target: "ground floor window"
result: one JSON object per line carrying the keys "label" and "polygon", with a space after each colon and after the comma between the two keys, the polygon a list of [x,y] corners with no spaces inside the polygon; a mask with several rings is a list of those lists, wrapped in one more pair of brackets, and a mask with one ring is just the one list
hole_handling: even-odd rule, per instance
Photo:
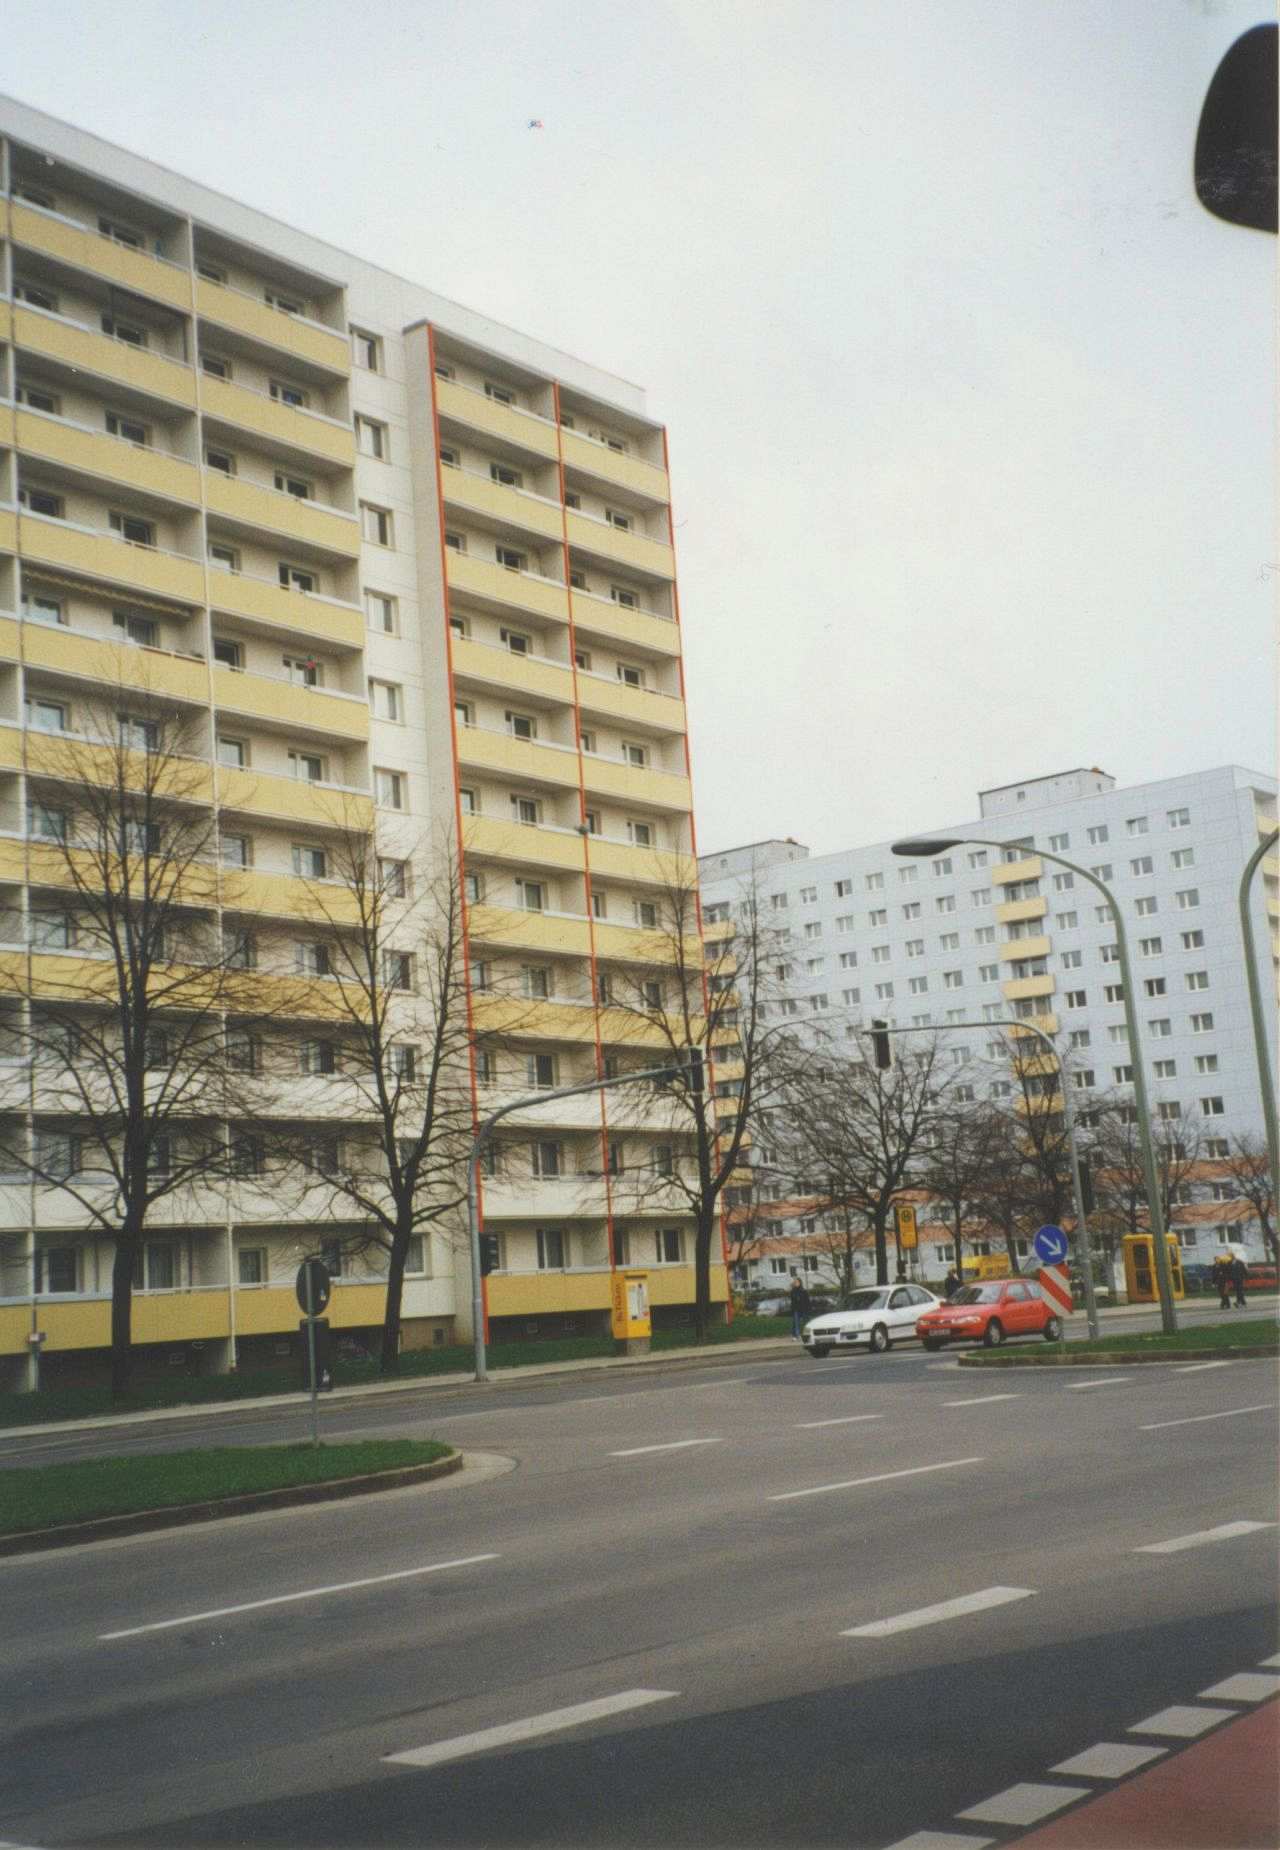
{"label": "ground floor window", "polygon": [[152,1241],[135,1253],[133,1265],[133,1289],[161,1290],[174,1288],[177,1281],[177,1253],[173,1243]]}
{"label": "ground floor window", "polygon": [[656,1256],[658,1263],[679,1263],[682,1256],[681,1231],[677,1228],[662,1228],[656,1233]]}
{"label": "ground floor window", "polygon": [[243,1286],[253,1286],[266,1284],[268,1275],[267,1249],[258,1247],[239,1247],[237,1254],[237,1273],[238,1283]]}
{"label": "ground floor window", "polygon": [[80,1248],[73,1246],[38,1249],[35,1256],[35,1289],[37,1294],[75,1293],[79,1288],[79,1272]]}
{"label": "ground floor window", "polygon": [[539,1269],[562,1269],[565,1264],[565,1237],[562,1229],[539,1228],[536,1233],[537,1245],[537,1259]]}

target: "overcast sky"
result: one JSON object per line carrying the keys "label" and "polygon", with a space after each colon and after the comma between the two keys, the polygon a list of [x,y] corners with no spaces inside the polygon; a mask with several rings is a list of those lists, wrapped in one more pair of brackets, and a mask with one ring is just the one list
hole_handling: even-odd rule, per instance
{"label": "overcast sky", "polygon": [[1270,425],[1273,239],[1219,224],[1195,203],[1190,163],[1200,102],[1222,51],[1269,10],[1258,0],[598,0],[586,7],[524,0],[125,0],[9,0],[3,84],[11,93],[644,385],[670,434],[700,848],[792,833],[822,852],[963,817],[981,786],[1090,763],[1129,783],[1230,761],[1272,767],[1270,617],[1277,580]]}

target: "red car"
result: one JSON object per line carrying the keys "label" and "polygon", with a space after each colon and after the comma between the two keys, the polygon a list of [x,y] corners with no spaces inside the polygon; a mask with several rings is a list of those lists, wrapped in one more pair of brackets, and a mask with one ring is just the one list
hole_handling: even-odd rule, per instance
{"label": "red car", "polygon": [[918,1318],[915,1331],[926,1350],[935,1351],[949,1342],[978,1341],[992,1348],[1014,1335],[1041,1335],[1048,1341],[1058,1341],[1062,1333],[1060,1319],[1032,1282],[1015,1279],[1002,1279],[973,1284],[962,1288],[948,1301]]}

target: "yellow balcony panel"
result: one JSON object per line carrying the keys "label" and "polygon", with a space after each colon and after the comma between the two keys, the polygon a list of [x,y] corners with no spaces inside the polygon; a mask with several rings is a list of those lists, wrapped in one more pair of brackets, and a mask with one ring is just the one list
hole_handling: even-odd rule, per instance
{"label": "yellow balcony panel", "polygon": [[[647,930],[639,927],[596,922],[595,943],[598,957],[613,962],[629,962],[654,966],[674,966],[676,959],[676,947],[673,934],[662,930]],[[687,968],[697,968],[703,959],[701,945],[695,936],[686,940],[684,954]]]}
{"label": "yellow balcony panel", "polygon": [[210,566],[208,574],[209,602],[215,610],[242,618],[263,632],[280,637],[302,637],[342,648],[359,649],[364,645],[365,627],[363,613],[356,607],[328,597],[312,595],[289,589],[274,581]]}
{"label": "yellow balcony panel", "polygon": [[141,250],[126,247],[86,226],[76,225],[14,201],[11,206],[11,235],[15,245],[42,253],[55,260],[93,274],[144,297],[187,313],[191,304],[191,278],[187,269]]}
{"label": "yellow balcony panel", "polygon": [[595,1012],[587,1005],[556,1004],[548,1002],[534,1003],[518,998],[481,992],[472,996],[472,1016],[476,1032],[487,1035],[515,1036],[543,1043],[595,1044]]}
{"label": "yellow balcony panel", "polygon": [[17,523],[16,514],[10,510],[0,510],[0,551],[11,554],[16,551],[16,539]]}
{"label": "yellow balcony panel", "polygon": [[[602,1178],[572,1174],[550,1178],[504,1175],[483,1181],[483,1216],[486,1227],[496,1220],[536,1220],[553,1222],[573,1219],[603,1221],[609,1211]],[[599,1160],[599,1144],[595,1148]]]}
{"label": "yellow balcony panel", "polygon": [[1039,879],[1043,872],[1043,863],[1038,855],[1030,855],[1016,861],[999,863],[990,869],[990,877],[993,885],[1001,886],[1016,882]]}
{"label": "yellow balcony panel", "polygon": [[463,817],[463,841],[468,860],[481,859],[581,873],[584,863],[582,838],[573,830],[548,829],[488,816],[472,815]]}
{"label": "yellow balcony panel", "polygon": [[654,1053],[653,1065],[665,1064],[671,1041],[659,1019],[652,1019],[623,1007],[606,1007],[600,1011],[599,1030],[601,1043],[611,1047],[641,1047]]}
{"label": "yellow balcony panel", "polygon": [[1050,1091],[1037,1093],[1029,1097],[1023,1093],[1014,1100],[1014,1111],[1024,1117],[1035,1115],[1061,1113],[1063,1106],[1062,1093],[1060,1087],[1055,1087]]}
{"label": "yellow balcony panel", "polygon": [[344,995],[339,984],[332,979],[268,971],[250,971],[244,975],[239,991],[227,1002],[227,1013],[263,1019],[312,1021],[330,1025],[340,1023],[349,1025],[355,1012],[364,1013],[354,989]]}
{"label": "yellow balcony panel", "polygon": [[[26,735],[26,767],[31,775],[67,782],[114,783],[118,772],[117,753],[114,745],[74,735],[30,731]],[[164,790],[156,792],[184,802],[202,804],[212,800],[213,787],[212,766],[196,757],[173,759],[163,778]],[[127,754],[125,771],[128,787],[143,790],[154,781],[154,769],[143,754]],[[6,739],[0,753],[3,758],[12,750],[12,741]],[[14,729],[20,747],[23,734]],[[20,750],[16,762],[22,763]]]}
{"label": "yellow balcony panel", "polygon": [[735,923],[731,918],[712,922],[703,923],[703,941],[708,947],[730,940],[735,934]]}
{"label": "yellow balcony panel", "polygon": [[188,506],[199,505],[199,475],[193,465],[165,451],[142,446],[50,416],[21,409],[17,412],[15,439],[17,447],[25,455],[73,469],[90,476]]}
{"label": "yellow balcony panel", "polygon": [[494,1273],[487,1279],[487,1305],[490,1317],[545,1315],[570,1312],[608,1309],[611,1302],[611,1273],[607,1269],[593,1272]]}
{"label": "yellow balcony panel", "polygon": [[686,854],[638,847],[631,844],[591,836],[588,845],[590,865],[593,875],[677,891],[696,887],[697,869],[695,858]]}
{"label": "yellow balcony panel", "polygon": [[996,906],[996,918],[999,923],[1006,924],[1033,920],[1045,917],[1048,910],[1048,899],[1042,896],[1038,898],[1007,902]]}
{"label": "yellow balcony panel", "polygon": [[235,383],[204,374],[201,385],[202,405],[206,416],[337,467],[352,468],[355,460],[354,429],[328,417],[289,405]]}
{"label": "yellow balcony panel", "polygon": [[312,499],[306,499],[208,469],[205,478],[206,500],[210,512],[263,533],[346,559],[359,557],[360,537],[358,522],[348,514]]}
{"label": "yellow balcony panel", "polygon": [[[696,1286],[694,1269],[690,1267],[663,1266],[648,1269],[648,1289],[651,1305],[690,1304],[694,1302]],[[725,1302],[729,1296],[727,1273],[724,1263],[712,1263],[709,1268],[710,1295],[713,1302]]]}
{"label": "yellow balcony panel", "polygon": [[18,621],[12,617],[0,617],[0,661],[15,662],[19,660],[21,652],[20,643],[21,630]]}
{"label": "yellow balcony panel", "polygon": [[686,813],[691,809],[691,793],[689,780],[684,774],[634,766],[588,754],[583,754],[583,778],[587,793],[616,799],[622,802]]}
{"label": "yellow balcony panel", "polygon": [[614,451],[608,445],[589,438],[578,432],[566,429],[562,433],[563,457],[565,464],[579,469],[606,483],[612,483],[663,504],[669,501],[669,483],[665,469],[635,456]]}
{"label": "yellow balcony panel", "polygon": [[1004,982],[1002,991],[1006,999],[1013,1002],[1052,995],[1056,988],[1056,978],[1050,974]]}
{"label": "yellow balcony panel", "polygon": [[574,510],[567,511],[568,534],[570,545],[644,575],[669,581],[675,577],[673,550],[668,543],[594,519]]}
{"label": "yellow balcony panel", "polygon": [[1032,1017],[1027,1027],[1016,1025],[1006,1031],[1014,1038],[1020,1037],[1030,1042],[1036,1038],[1027,1030],[1030,1025],[1049,1035],[1057,1034],[1060,1019],[1054,1012],[1047,1012]]}
{"label": "yellow balcony panel", "polygon": [[509,569],[489,560],[482,560],[446,547],[447,580],[450,593],[472,599],[486,608],[505,614],[513,610],[543,619],[567,624],[569,619],[568,595],[565,585],[528,573]]}
{"label": "yellow balcony panel", "polygon": [[443,496],[447,507],[481,516],[490,521],[514,527],[560,543],[563,539],[562,512],[559,504],[456,467],[445,467],[440,471]]}
{"label": "yellow balcony panel", "polygon": [[38,1325],[46,1334],[46,1352],[108,1347],[110,1342],[110,1301],[104,1298],[39,1302],[37,1312]]}
{"label": "yellow balcony panel", "polygon": [[457,735],[457,757],[460,765],[491,771],[515,780],[559,787],[579,788],[578,755],[575,750],[516,738],[508,734],[477,727],[459,727]]}
{"label": "yellow balcony panel", "polygon": [[719,1055],[714,1058],[715,1080],[719,1082],[745,1078],[746,1072],[745,1061],[740,1058],[731,1058]]}
{"label": "yellow balcony panel", "polygon": [[264,675],[246,673],[215,663],[212,672],[215,703],[220,713],[264,721],[340,741],[366,742],[369,736],[369,712],[366,702],[318,687],[299,685]]}
{"label": "yellow balcony panel", "polygon": [[589,957],[591,944],[589,923],[586,918],[489,905],[472,905],[467,914],[469,935],[474,943],[483,943],[486,949],[507,948],[556,956]]}
{"label": "yellow balcony panel", "polygon": [[30,1304],[10,1304],[0,1306],[0,1355],[28,1354],[27,1338],[32,1326]]}
{"label": "yellow balcony panel", "polygon": [[201,320],[241,335],[256,343],[344,377],[350,372],[350,346],[344,332],[283,312],[248,294],[201,278],[196,279],[196,306]]}
{"label": "yellow balcony panel", "polygon": [[1051,941],[1047,934],[1001,942],[998,948],[998,954],[1001,961],[1011,961],[1018,962],[1047,956],[1051,948]]}
{"label": "yellow balcony panel", "polygon": [[[297,1301],[292,1287],[266,1286],[236,1289],[236,1327],[238,1337],[297,1330],[299,1317]],[[350,1282],[336,1281],[325,1315],[332,1327],[348,1328],[381,1324],[385,1301],[385,1285],[380,1282]]]}
{"label": "yellow balcony panel", "polygon": [[225,767],[217,767],[217,781],[220,805],[239,814],[275,820],[321,830],[360,831],[373,826],[373,805],[371,795],[337,786]]}
{"label": "yellow balcony panel", "polygon": [[24,513],[21,520],[21,552],[25,561],[158,597],[179,605],[198,606],[204,603],[204,569],[200,561],[184,556],[130,543],[109,532],[94,531]]}
{"label": "yellow balcony panel", "polygon": [[626,648],[673,657],[680,655],[680,631],[675,622],[651,612],[630,608],[615,601],[576,591],[572,597],[573,619],[578,633],[618,643]]}
{"label": "yellow balcony panel", "polygon": [[23,626],[22,655],[29,668],[37,668],[111,688],[129,688],[149,696],[162,695],[202,705],[208,702],[208,670],[203,659],[91,637],[66,627],[29,623]]}
{"label": "yellow balcony panel", "polygon": [[14,344],[19,350],[103,381],[124,385],[152,398],[190,410],[195,408],[196,390],[193,369],[187,364],[146,348],[142,350],[92,329],[27,308],[14,308]]}
{"label": "yellow balcony panel", "polygon": [[506,648],[455,636],[452,643],[452,658],[455,677],[473,684],[481,684],[513,695],[535,698],[541,702],[572,705],[574,682],[570,666],[542,658],[516,654]]}
{"label": "yellow balcony panel", "polygon": [[23,765],[23,745],[24,733],[21,727],[13,724],[0,722],[0,768],[11,770],[21,769]]}
{"label": "yellow balcony panel", "polygon": [[227,1288],[223,1287],[158,1294],[146,1293],[134,1295],[132,1307],[132,1336],[135,1343],[159,1343],[225,1336],[230,1333],[230,1314]]}
{"label": "yellow balcony panel", "polygon": [[441,418],[483,433],[534,455],[554,461],[558,456],[557,432],[553,423],[525,410],[505,405],[489,397],[482,391],[436,377],[435,385],[437,408]]}
{"label": "yellow balcony panel", "polygon": [[684,701],[680,697],[646,688],[634,688],[617,679],[588,673],[580,673],[577,678],[578,699],[584,713],[605,715],[627,725],[633,725],[643,731],[668,733],[683,736],[686,728]]}
{"label": "yellow balcony panel", "polygon": [[228,911],[306,921],[318,926],[358,923],[358,901],[348,886],[340,882],[314,883],[294,875],[247,869],[224,872],[222,904]]}

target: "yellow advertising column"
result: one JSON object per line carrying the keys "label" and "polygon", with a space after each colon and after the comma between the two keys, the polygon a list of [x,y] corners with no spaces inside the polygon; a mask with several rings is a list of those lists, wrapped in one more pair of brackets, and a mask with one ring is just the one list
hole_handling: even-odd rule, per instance
{"label": "yellow advertising column", "polygon": [[612,1274],[612,1334],[624,1344],[624,1352],[628,1354],[644,1354],[650,1352],[651,1318],[646,1271],[618,1270]]}

